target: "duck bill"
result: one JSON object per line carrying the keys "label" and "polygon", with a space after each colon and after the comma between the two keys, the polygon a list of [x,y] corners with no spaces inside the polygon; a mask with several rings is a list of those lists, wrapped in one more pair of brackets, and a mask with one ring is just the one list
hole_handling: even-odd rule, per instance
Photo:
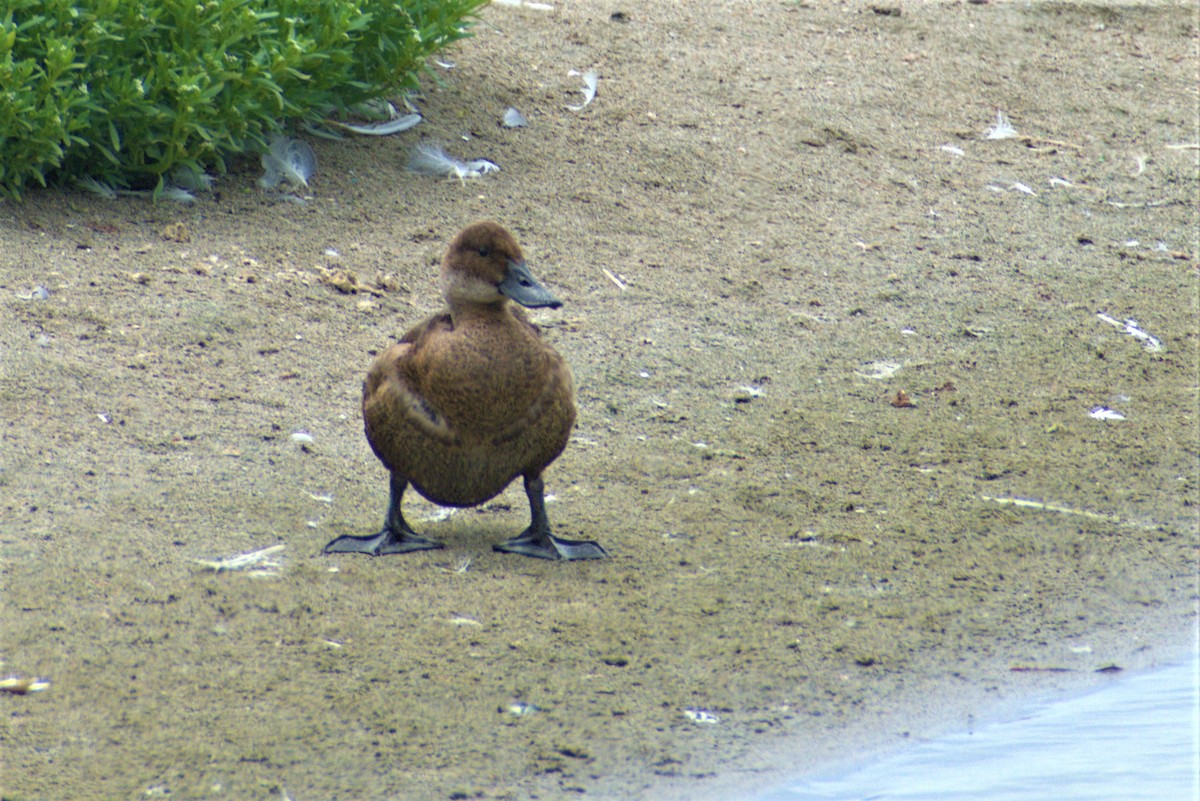
{"label": "duck bill", "polygon": [[536,280],[524,262],[516,262],[509,259],[505,278],[498,286],[499,291],[512,300],[528,308],[539,308],[544,307],[557,308],[563,304],[558,299]]}

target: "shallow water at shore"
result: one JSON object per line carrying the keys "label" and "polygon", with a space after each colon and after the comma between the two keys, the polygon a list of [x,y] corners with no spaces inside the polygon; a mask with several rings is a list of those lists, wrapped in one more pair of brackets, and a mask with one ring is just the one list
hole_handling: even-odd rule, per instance
{"label": "shallow water at shore", "polygon": [[1123,679],[1091,693],[1042,704],[1016,720],[982,726],[976,731],[950,734],[835,777],[811,778],[757,797],[754,801],[889,801],[953,799],[957,801],[1042,801],[1050,788],[1059,801],[1106,801],[1119,798],[1128,801],[1183,801],[1200,797],[1200,690],[1197,685],[1200,662],[1195,654],[1190,660]]}

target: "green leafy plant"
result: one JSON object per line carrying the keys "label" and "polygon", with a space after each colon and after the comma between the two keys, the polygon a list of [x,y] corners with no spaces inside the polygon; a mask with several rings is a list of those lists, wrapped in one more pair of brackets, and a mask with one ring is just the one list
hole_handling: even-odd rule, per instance
{"label": "green leafy plant", "polygon": [[176,169],[196,175],[207,169],[225,171],[227,157],[266,149],[269,138],[287,125],[317,122],[415,85],[429,55],[468,35],[469,18],[488,0],[147,0],[10,0],[0,7],[0,192],[16,198],[26,185],[83,176],[124,187],[160,188]]}

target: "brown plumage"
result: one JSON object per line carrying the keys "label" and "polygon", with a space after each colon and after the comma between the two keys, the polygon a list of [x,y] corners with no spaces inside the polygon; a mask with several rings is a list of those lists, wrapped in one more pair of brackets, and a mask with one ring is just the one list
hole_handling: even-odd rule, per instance
{"label": "brown plumage", "polygon": [[401,516],[400,499],[409,482],[428,500],[447,506],[474,506],[494,497],[521,475],[531,507],[532,524],[519,537],[494,547],[498,550],[551,559],[599,558],[608,555],[597,543],[553,538],[545,513],[541,473],[565,448],[575,420],[573,380],[568,366],[510,299],[528,307],[557,306],[562,304],[532,277],[514,237],[496,223],[484,222],[466,227],[452,242],[441,266],[441,288],[449,309],[416,325],[375,360],[364,383],[363,412],[368,442],[391,474],[391,499],[384,529],[371,537],[340,537],[326,545],[326,552],[395,553],[441,547],[441,543],[416,535]]}

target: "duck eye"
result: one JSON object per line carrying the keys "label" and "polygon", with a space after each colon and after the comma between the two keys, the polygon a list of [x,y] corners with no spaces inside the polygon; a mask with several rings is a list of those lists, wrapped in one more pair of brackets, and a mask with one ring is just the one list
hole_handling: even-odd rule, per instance
{"label": "duck eye", "polygon": [[486,246],[480,246],[477,251],[481,257],[488,257],[490,254],[490,248]]}

